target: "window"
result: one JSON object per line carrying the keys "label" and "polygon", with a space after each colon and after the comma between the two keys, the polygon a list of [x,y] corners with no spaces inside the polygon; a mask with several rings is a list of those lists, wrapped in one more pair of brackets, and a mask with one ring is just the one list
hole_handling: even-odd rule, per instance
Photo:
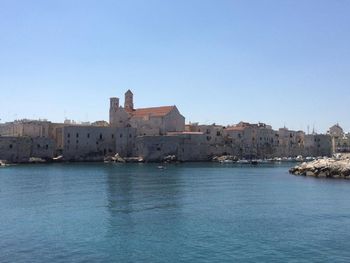
{"label": "window", "polygon": [[124,137],[123,136],[123,134],[120,134],[120,138]]}
{"label": "window", "polygon": [[10,143],[9,148],[12,149],[13,147],[12,143],[11,145]]}
{"label": "window", "polygon": [[133,135],[129,134],[129,138],[132,138],[132,136]]}
{"label": "window", "polygon": [[87,138],[90,138],[90,133],[88,133],[87,136]]}
{"label": "window", "polygon": [[70,133],[69,134],[68,132],[67,137],[70,138]]}
{"label": "window", "polygon": [[113,135],[112,133],[111,138],[114,139],[114,134]]}
{"label": "window", "polygon": [[37,144],[37,148],[40,149],[40,144]]}
{"label": "window", "polygon": [[49,146],[47,144],[45,147],[47,151],[49,147]]}
{"label": "window", "polygon": [[76,138],[79,138],[79,133],[76,133]]}
{"label": "window", "polygon": [[76,140],[76,144],[80,143],[79,142],[79,140]]}
{"label": "window", "polygon": [[102,134],[101,133],[99,137],[102,141],[103,138]]}

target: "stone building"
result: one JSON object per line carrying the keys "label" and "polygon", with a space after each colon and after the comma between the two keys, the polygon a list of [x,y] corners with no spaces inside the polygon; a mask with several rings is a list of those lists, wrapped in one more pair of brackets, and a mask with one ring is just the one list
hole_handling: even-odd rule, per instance
{"label": "stone building", "polygon": [[211,157],[208,153],[208,144],[206,140],[206,135],[199,133],[195,133],[185,132],[177,134],[161,136],[140,136],[136,138],[135,155],[142,157],[145,161],[157,161],[161,160],[165,157],[171,155],[175,155],[178,161],[205,161],[210,160]]}
{"label": "stone building", "polygon": [[284,127],[285,128],[280,128],[277,133],[277,139],[278,137],[277,144],[277,148],[276,155],[280,157],[295,157],[299,155],[302,155],[304,146],[304,141],[305,133],[302,131],[296,131],[290,130]]}
{"label": "stone building", "polygon": [[29,120],[23,119],[25,120],[17,120],[13,122],[9,122],[1,125],[0,128],[0,136],[10,136],[19,137],[26,136],[34,138],[39,137],[43,137],[48,138],[49,136],[49,132],[50,122],[45,120],[44,121],[40,120]]}
{"label": "stone building", "polygon": [[185,131],[188,132],[197,132],[202,133],[206,135],[206,139],[208,143],[208,144],[213,145],[221,146],[225,144],[225,140],[223,135],[225,127],[221,125],[212,124],[210,125],[201,125],[197,123],[190,123],[185,126]]}
{"label": "stone building", "polygon": [[101,156],[114,154],[115,150],[115,146],[114,144],[116,136],[115,129],[107,127],[79,126],[66,126],[62,128],[62,136],[63,138],[62,153],[66,160],[80,160],[87,159],[94,160],[94,158],[101,158]]}
{"label": "stone building", "polygon": [[332,142],[332,152],[335,153],[342,153],[346,152],[346,153],[350,152],[350,134],[345,134],[344,130],[341,128],[339,124],[335,124],[337,125],[333,125],[329,130],[327,134],[328,134],[331,136]]}
{"label": "stone building", "polygon": [[344,132],[343,130],[338,123],[329,128],[328,134],[332,136],[333,137],[342,137],[344,136]]}
{"label": "stone building", "polygon": [[310,135],[305,135],[303,156],[314,156],[316,157],[329,156],[333,155],[332,154],[332,139],[330,135],[324,134],[312,134]]}
{"label": "stone building", "polygon": [[53,140],[49,138],[37,137],[36,138],[24,137],[0,136],[0,160],[6,160],[10,162],[28,162],[31,157],[41,158],[46,159],[50,159],[54,157],[55,144]]}
{"label": "stone building", "polygon": [[316,134],[308,135],[301,131],[293,131],[286,128],[275,130],[269,125],[262,123],[254,124],[243,122],[227,127],[215,124],[207,125],[192,123],[185,125],[185,119],[178,110],[176,106],[169,106],[142,108],[135,108],[133,94],[129,89],[125,94],[124,106],[120,106],[119,98],[110,98],[109,113],[109,123],[103,121],[81,124],[67,120],[63,123],[54,123],[44,120],[23,120],[0,124],[0,157],[20,162],[31,157],[49,158],[55,156],[62,155],[65,160],[84,161],[101,161],[107,156],[112,156],[117,153],[123,157],[142,157],[147,161],[158,161],[169,155],[175,155],[179,161],[198,161],[211,160],[214,156],[225,155],[231,155],[247,159],[264,159],[277,157],[316,156],[329,156],[332,152],[350,151],[350,138],[338,124],[331,127],[327,135],[320,135]]}
{"label": "stone building", "polygon": [[224,133],[227,137],[232,145],[233,151],[235,155],[241,158],[245,158],[249,159],[254,158],[271,158],[274,154],[274,149],[276,145],[278,140],[275,132],[272,127],[263,123],[253,124],[248,123],[244,122],[241,122],[236,125],[228,127],[224,130]]}
{"label": "stone building", "polygon": [[117,153],[123,156],[127,156],[131,155],[136,135],[136,130],[133,128],[120,128],[110,127],[88,126],[67,126],[62,128],[63,145],[61,150],[63,155],[66,160],[89,160],[93,161],[102,160],[106,156],[113,156]]}
{"label": "stone building", "polygon": [[129,89],[125,94],[124,108],[119,105],[119,98],[110,98],[110,109],[109,113],[110,123],[111,126],[121,128],[132,127],[137,129],[137,135],[165,135],[169,132],[175,132],[184,131],[185,127],[185,118],[180,113],[176,106],[168,106],[158,107],[142,108],[134,109],[133,94]]}

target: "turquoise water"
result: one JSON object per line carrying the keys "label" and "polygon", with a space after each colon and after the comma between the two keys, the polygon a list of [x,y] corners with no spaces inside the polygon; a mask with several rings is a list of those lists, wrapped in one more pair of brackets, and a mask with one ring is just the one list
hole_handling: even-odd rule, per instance
{"label": "turquoise water", "polygon": [[282,165],[258,167],[209,164],[192,164],[170,165],[164,170],[157,169],[157,165],[149,164],[138,165],[86,164],[26,165],[0,168],[0,262],[350,262],[350,181],[299,177],[288,175],[288,166]]}

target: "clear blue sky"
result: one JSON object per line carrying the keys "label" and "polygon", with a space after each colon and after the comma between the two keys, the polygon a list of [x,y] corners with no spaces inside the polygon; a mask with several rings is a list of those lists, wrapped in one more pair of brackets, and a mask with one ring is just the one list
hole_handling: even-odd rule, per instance
{"label": "clear blue sky", "polygon": [[126,1],[82,0],[32,1],[0,0],[0,117],[2,122],[20,118],[46,118],[53,121],[63,121],[64,117],[82,121],[108,119],[109,97],[116,96],[123,98],[124,92],[130,88],[134,93],[135,107],[176,105],[189,122],[232,124],[242,120],[252,122],[264,121],[276,128],[286,125],[290,129],[306,129],[315,125],[317,131],[324,132],[331,125],[337,122],[350,132],[349,106],[350,97],[350,1],[346,0],[229,0],[180,0],[172,1],[160,0]]}

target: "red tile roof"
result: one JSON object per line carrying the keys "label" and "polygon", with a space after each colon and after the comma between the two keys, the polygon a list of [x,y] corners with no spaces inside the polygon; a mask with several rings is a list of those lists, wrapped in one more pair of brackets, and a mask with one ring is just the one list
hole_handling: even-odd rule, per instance
{"label": "red tile roof", "polygon": [[143,117],[147,116],[156,117],[161,117],[166,115],[172,110],[176,107],[174,106],[164,106],[162,107],[157,107],[143,108],[135,109],[134,111],[130,112],[133,117]]}

